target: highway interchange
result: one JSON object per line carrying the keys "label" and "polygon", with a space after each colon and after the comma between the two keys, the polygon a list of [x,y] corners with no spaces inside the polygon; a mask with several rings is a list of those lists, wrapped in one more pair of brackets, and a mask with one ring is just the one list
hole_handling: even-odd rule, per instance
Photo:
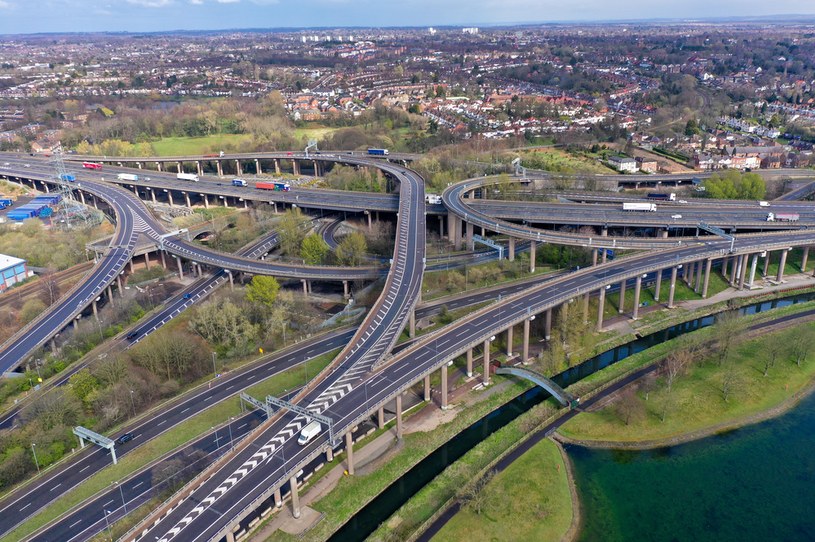
{"label": "highway interchange", "polygon": [[[293,400],[331,418],[334,436],[342,436],[388,401],[445,363],[495,334],[534,315],[583,294],[598,291],[613,283],[708,258],[721,258],[729,254],[730,243],[714,237],[624,240],[555,232],[514,224],[488,215],[488,205],[470,205],[464,196],[476,183],[458,183],[443,193],[445,208],[463,220],[518,239],[598,246],[662,249],[561,276],[523,290],[462,319],[386,359],[418,300],[425,263],[425,206],[422,180],[407,168],[353,156],[328,155],[318,159],[380,168],[399,181],[398,220],[395,252],[383,293],[352,340],[345,338],[345,348],[328,369]],[[272,490],[285,484],[294,473],[338,442],[328,443],[324,436],[301,448],[294,441],[305,419],[296,413],[278,412],[251,437],[256,444],[240,450],[178,506],[149,529],[150,539],[171,540],[212,540],[225,536],[233,523],[252,505],[268,497]],[[94,299],[122,270],[139,232],[158,240],[164,231],[132,193],[99,181],[86,180],[89,175],[82,171],[82,188],[112,204],[118,225],[114,245],[112,261],[95,266],[87,292],[70,295],[71,303],[61,303],[43,319],[43,328],[60,329],[76,315],[78,301]],[[805,230],[740,236],[732,254],[751,254],[759,251],[809,245],[815,238]],[[249,258],[236,258],[205,251],[187,257],[218,267],[276,274],[276,269],[240,266],[258,265]],[[764,209],[731,211],[725,219],[749,226],[758,226]],[[306,192],[316,201],[321,191],[296,191],[272,195],[302,203]],[[197,247],[176,241],[163,242],[168,251],[183,255]],[[15,350],[18,363],[33,349],[28,345]],[[802,210],[802,223],[813,218],[808,206],[792,205]],[[34,328],[26,333],[38,345],[44,343]],[[525,213],[540,213],[544,206],[524,205]],[[45,172],[15,170],[19,175],[49,175]],[[200,403],[217,400],[202,395],[190,400]],[[213,394],[232,392],[221,382]],[[0,360],[12,357],[7,346],[0,354]],[[569,213],[579,212],[580,206],[565,206]],[[491,203],[498,215],[503,202]],[[39,489],[40,505],[49,500]],[[303,271],[288,270],[298,279]],[[639,213],[634,220],[652,219]],[[103,454],[90,452],[84,458]],[[233,189],[212,183],[220,189]],[[520,218],[510,213],[505,218]]]}

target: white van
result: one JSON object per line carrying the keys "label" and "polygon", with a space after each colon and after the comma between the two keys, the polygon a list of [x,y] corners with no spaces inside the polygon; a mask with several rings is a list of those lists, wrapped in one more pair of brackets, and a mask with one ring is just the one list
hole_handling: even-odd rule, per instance
{"label": "white van", "polygon": [[309,443],[312,439],[314,437],[320,433],[322,429],[321,425],[318,421],[314,420],[309,423],[301,430],[298,442],[299,445],[304,446]]}
{"label": "white van", "polygon": [[758,203],[760,207],[769,207],[770,205],[768,201],[759,201]]}

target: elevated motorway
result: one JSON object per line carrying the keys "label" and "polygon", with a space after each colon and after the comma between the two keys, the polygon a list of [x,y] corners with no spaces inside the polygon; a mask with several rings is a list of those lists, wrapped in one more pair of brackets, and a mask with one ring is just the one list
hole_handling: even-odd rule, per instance
{"label": "elevated motorway", "polygon": [[[363,382],[365,377],[390,351],[419,299],[425,260],[425,218],[423,181],[412,171],[390,165],[381,165],[383,171],[397,178],[400,184],[400,207],[393,261],[383,292],[356,334],[327,370],[300,392],[294,401],[314,413],[334,417],[336,403]],[[257,477],[274,478],[272,485],[280,485],[306,462],[314,457],[315,448],[298,446],[295,438],[307,421],[301,414],[284,412],[274,416],[254,441],[259,444],[246,447],[216,475],[207,479],[195,492],[201,497],[186,499],[158,521],[149,531],[164,540],[201,539],[219,532],[225,527],[212,519],[221,517],[221,507],[233,500],[242,500],[258,490]],[[323,435],[330,429],[323,426]]]}

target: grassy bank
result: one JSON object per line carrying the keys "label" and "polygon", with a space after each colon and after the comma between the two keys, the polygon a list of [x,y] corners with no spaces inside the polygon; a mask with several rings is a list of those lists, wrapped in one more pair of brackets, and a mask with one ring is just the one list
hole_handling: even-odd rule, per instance
{"label": "grassy bank", "polygon": [[511,540],[561,540],[571,525],[573,512],[569,484],[563,459],[555,443],[550,440],[542,440],[504,471],[494,476],[482,490],[484,492],[481,513],[477,511],[475,499],[465,506],[437,533],[433,540],[441,542]]}
{"label": "grassy bank", "polygon": [[[809,351],[799,366],[795,361],[794,345],[797,335],[815,333],[815,323],[810,322],[748,340],[736,346],[725,362],[720,362],[716,353],[688,366],[669,388],[667,375],[663,374],[650,381],[642,382],[636,392],[620,396],[615,402],[598,411],[584,413],[565,424],[559,431],[564,437],[585,442],[597,441],[628,443],[669,441],[702,432],[710,428],[738,425],[778,406],[808,388],[815,377],[815,356]],[[723,392],[726,386],[730,386],[729,393]]]}
{"label": "grassy bank", "polygon": [[502,377],[495,377],[496,382],[505,382],[498,391],[492,388],[486,392],[475,392],[453,420],[440,426],[429,433],[419,432],[405,435],[398,453],[369,474],[342,478],[337,487],[324,497],[314,503],[312,507],[326,516],[311,530],[299,537],[292,536],[277,530],[268,540],[273,541],[291,541],[296,540],[319,541],[326,539],[360,509],[398,478],[436,449],[462,430],[494,409],[510,400],[529,387],[522,383],[506,382]]}

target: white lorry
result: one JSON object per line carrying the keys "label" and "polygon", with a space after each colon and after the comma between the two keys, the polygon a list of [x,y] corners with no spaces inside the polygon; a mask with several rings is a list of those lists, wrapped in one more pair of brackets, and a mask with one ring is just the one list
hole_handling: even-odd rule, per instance
{"label": "white lorry", "polygon": [[178,173],[177,175],[177,179],[179,180],[183,180],[197,182],[199,181],[199,176],[196,174]]}
{"label": "white lorry", "polygon": [[656,212],[657,210],[656,204],[650,203],[626,202],[623,205],[623,211],[633,211]]}

